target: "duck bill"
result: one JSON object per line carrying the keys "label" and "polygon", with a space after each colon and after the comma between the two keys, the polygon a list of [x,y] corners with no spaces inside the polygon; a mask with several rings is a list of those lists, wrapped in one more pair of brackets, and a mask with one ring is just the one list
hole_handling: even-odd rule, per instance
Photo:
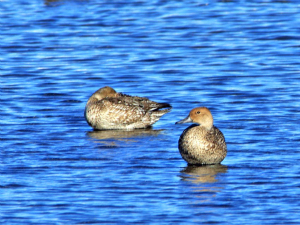
{"label": "duck bill", "polygon": [[186,118],[175,123],[176,124],[190,123],[193,122],[191,118],[190,117],[189,115],[187,118],[186,116]]}

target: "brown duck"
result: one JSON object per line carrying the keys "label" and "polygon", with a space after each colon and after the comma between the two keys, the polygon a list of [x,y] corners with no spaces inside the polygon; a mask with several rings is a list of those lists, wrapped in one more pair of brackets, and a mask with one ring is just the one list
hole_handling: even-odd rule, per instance
{"label": "brown duck", "polygon": [[180,121],[176,122],[176,124],[188,123],[190,122],[197,123],[190,126],[184,130],[179,139],[178,146],[181,155],[185,161],[192,165],[211,164],[218,164],[222,162],[226,156],[227,153],[227,149],[224,136],[218,128],[213,125],[213,118],[211,113],[209,109],[205,107],[199,107],[191,110],[188,117]]}
{"label": "brown duck", "polygon": [[158,103],[147,99],[149,98],[132,96],[116,92],[113,88],[106,86],[96,91],[89,99],[86,105],[85,110],[85,118],[88,124],[92,127],[97,130],[116,129],[124,129],[128,130],[138,128],[144,128],[149,127],[160,119],[160,117],[169,112],[172,108],[170,104],[166,103]]}

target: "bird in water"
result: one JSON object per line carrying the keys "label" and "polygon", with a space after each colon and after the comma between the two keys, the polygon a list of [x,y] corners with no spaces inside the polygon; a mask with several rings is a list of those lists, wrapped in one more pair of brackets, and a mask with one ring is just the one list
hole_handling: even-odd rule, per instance
{"label": "bird in water", "polygon": [[132,96],[121,93],[116,92],[113,88],[106,86],[105,87],[98,89],[89,99],[86,105],[84,114],[86,120],[88,124],[96,130],[119,129],[124,129],[129,130],[137,128],[145,128],[149,127],[160,119],[160,117],[167,113],[171,111],[171,105],[167,103],[159,103],[152,101],[147,98],[143,97]]}
{"label": "bird in water", "polygon": [[213,125],[213,117],[209,109],[205,107],[198,107],[191,110],[188,116],[184,119],[180,121],[176,122],[176,124],[188,123],[192,122],[193,124],[184,130],[180,137],[178,142],[178,146],[180,153],[182,157],[188,164],[193,165],[218,164],[222,162],[226,156],[227,152],[227,149],[224,136],[218,128]]}

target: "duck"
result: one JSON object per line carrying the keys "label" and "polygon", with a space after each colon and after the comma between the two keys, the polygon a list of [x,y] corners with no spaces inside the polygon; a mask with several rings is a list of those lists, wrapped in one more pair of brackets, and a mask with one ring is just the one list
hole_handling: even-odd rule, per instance
{"label": "duck", "polygon": [[227,152],[227,148],[224,135],[217,127],[213,125],[213,117],[209,109],[205,107],[199,107],[192,109],[187,117],[175,123],[176,124],[190,123],[194,123],[185,129],[180,136],[178,143],[178,148],[181,155],[184,160],[190,165],[204,165],[219,164],[223,161],[226,156]]}
{"label": "duck", "polygon": [[146,128],[150,127],[156,122],[165,114],[171,111],[172,106],[167,103],[159,103],[152,101],[145,97],[141,97],[126,95],[128,94],[119,93],[109,86],[106,86],[99,89],[91,95],[86,104],[85,111],[84,115],[87,122],[94,130],[115,130],[113,129],[122,130],[129,130],[142,128]]}

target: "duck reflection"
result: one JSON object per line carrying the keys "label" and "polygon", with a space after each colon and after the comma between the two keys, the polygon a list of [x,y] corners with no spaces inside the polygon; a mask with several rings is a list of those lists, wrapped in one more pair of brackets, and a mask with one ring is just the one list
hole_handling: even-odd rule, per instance
{"label": "duck reflection", "polygon": [[[207,201],[209,199],[208,195],[211,197],[215,197],[216,193],[221,191],[223,187],[222,186],[219,182],[218,177],[218,175],[222,174],[227,172],[227,166],[219,164],[214,164],[216,165],[193,166],[188,166],[180,172],[183,174],[181,176],[182,180],[186,181],[192,184],[192,188],[194,192],[200,193],[202,194],[196,197],[200,197],[203,201]],[[213,196],[210,195],[213,194]]]}
{"label": "duck reflection", "polygon": [[[44,4],[48,6],[56,6],[67,1],[67,0],[44,0]],[[84,2],[89,0],[73,0],[73,1],[80,2]],[[69,0],[70,2],[71,0]]]}
{"label": "duck reflection", "polygon": [[216,177],[218,174],[227,172],[227,166],[219,164],[214,164],[216,165],[195,166],[188,166],[180,172],[189,176],[182,176],[183,180],[189,181],[196,184],[207,183],[214,183],[218,181],[218,179]]}
{"label": "duck reflection", "polygon": [[44,0],[44,4],[48,6],[53,6],[58,5],[56,4],[60,2],[63,0]]}
{"label": "duck reflection", "polygon": [[100,142],[106,144],[104,145],[116,146],[116,142],[114,141],[131,142],[137,142],[137,139],[140,138],[155,136],[159,135],[163,130],[163,129],[158,130],[154,130],[151,128],[146,129],[123,130],[97,130],[88,132],[87,135],[92,138],[98,140],[100,140]]}
{"label": "duck reflection", "polygon": [[146,136],[156,136],[163,131],[162,129],[158,130],[154,130],[151,128],[147,128],[149,129],[145,129],[125,130],[97,130],[89,132],[88,131],[88,135],[92,138],[99,139],[99,140],[108,139],[113,139],[118,140],[130,138]]}

